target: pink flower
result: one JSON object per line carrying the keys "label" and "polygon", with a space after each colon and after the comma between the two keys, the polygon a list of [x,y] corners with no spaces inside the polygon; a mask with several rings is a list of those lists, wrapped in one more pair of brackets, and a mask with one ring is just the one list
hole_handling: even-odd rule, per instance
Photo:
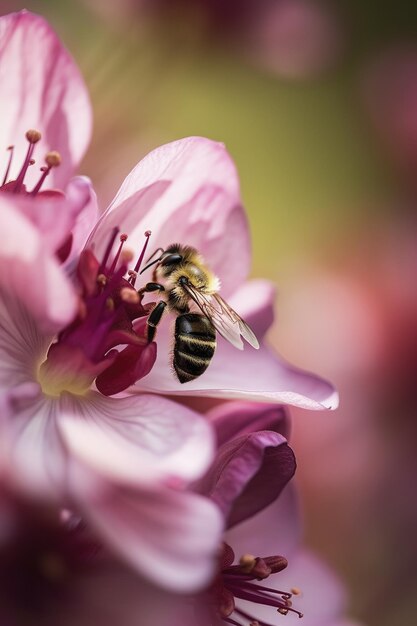
{"label": "pink flower", "polygon": [[[157,334],[158,357],[154,366],[148,375],[137,382],[135,390],[180,395],[231,398],[292,404],[311,409],[335,408],[338,402],[336,393],[330,384],[315,376],[288,365],[270,350],[263,339],[273,320],[273,287],[265,280],[247,280],[250,264],[250,240],[247,222],[240,196],[239,183],[234,164],[223,145],[200,137],[189,137],[158,148],[145,157],[127,177],[112,203],[95,228],[87,243],[87,248],[94,245],[94,252],[98,259],[104,255],[109,233],[115,227],[129,235],[129,246],[134,250],[141,249],[144,231],[152,230],[152,250],[160,248],[164,250],[175,241],[192,246],[200,252],[211,269],[221,279],[221,294],[250,326],[261,343],[260,350],[254,350],[248,345],[241,354],[227,341],[220,339],[214,358],[204,375],[181,386],[172,374],[170,359],[172,336],[167,323],[162,321]],[[147,280],[151,280],[151,268]]]}
{"label": "pink flower", "polygon": [[[135,282],[145,251],[142,234],[151,228],[153,246],[165,248],[174,240],[196,247],[222,281],[222,294],[253,328],[261,341],[272,320],[272,288],[263,281],[244,282],[250,265],[249,236],[234,165],[223,146],[203,138],[188,138],[159,148],[146,157],[126,179],[108,211],[98,223],[78,259],[85,229],[92,213],[79,201],[73,213],[68,184],[63,205],[57,204],[56,194],[30,196],[24,186],[38,131],[31,131],[23,169],[9,180],[0,196],[0,227],[5,241],[0,252],[0,385],[2,401],[0,470],[10,486],[79,510],[114,548],[149,578],[162,585],[180,590],[201,588],[213,574],[214,552],[223,525],[217,507],[206,499],[182,489],[202,476],[212,458],[213,444],[210,425],[196,413],[169,400],[145,392],[285,402],[312,409],[336,407],[337,396],[329,383],[284,364],[263,343],[260,350],[246,349],[241,355],[223,339],[207,372],[195,381],[181,386],[170,372],[169,355],[171,338],[165,322],[154,341],[147,341],[144,332],[150,306]],[[85,102],[82,82],[45,22],[25,12],[2,19],[2,55],[16,69],[6,88],[21,95],[21,108],[25,113],[32,86],[26,47],[33,37],[35,48],[42,43],[37,59],[48,58],[40,67],[38,82],[46,86],[41,98],[55,107],[42,106],[35,122],[48,139],[55,128],[58,147],[72,165],[80,155],[86,140],[73,138],[68,126],[73,103]],[[73,220],[43,220],[43,207],[62,214],[78,215]],[[122,248],[127,238],[137,260],[128,280],[124,276],[131,257]],[[57,262],[69,255],[78,262],[76,277]],[[258,451],[285,442],[267,435],[257,441]],[[13,109],[9,109],[10,126],[16,125]],[[57,119],[66,124],[66,134],[62,135]],[[256,441],[249,436],[244,444],[250,447]],[[124,391],[124,397],[106,397]],[[122,233],[120,244],[115,245],[118,233]],[[57,64],[48,65],[51,55]],[[54,87],[48,100],[49,84]],[[268,489],[263,497],[272,498]]]}
{"label": "pink flower", "polygon": [[[61,245],[70,240],[71,255],[79,254],[92,213],[89,207],[92,194],[88,180],[74,179],[66,184],[64,197],[38,191],[28,169],[41,132],[28,131],[29,151],[25,154],[19,136],[27,127],[41,129],[46,147],[58,148],[61,154],[60,177],[52,169],[45,181],[65,185],[88,142],[90,122],[88,97],[77,70],[45,21],[26,12],[0,18],[1,88],[9,95],[1,122],[5,144],[16,136],[15,160],[23,162],[22,170],[12,174],[13,162],[0,195],[0,228],[3,240],[0,256],[0,383],[2,411],[1,419],[0,473],[10,487],[78,509],[127,560],[156,582],[179,589],[200,587],[210,578],[222,523],[217,508],[199,496],[176,489],[201,476],[211,459],[213,444],[210,426],[197,414],[166,399],[141,394],[123,398],[106,398],[87,386],[81,376],[99,366],[75,348],[66,363],[62,360],[45,372],[40,367],[55,335],[80,316],[78,292],[58,261]],[[98,327],[90,327],[90,338],[100,336]],[[82,190],[73,203],[75,189]],[[200,559],[195,562],[197,547]],[[34,183],[36,194],[30,192]]]}
{"label": "pink flower", "polygon": [[[17,209],[24,213],[42,231],[44,244],[63,259],[68,258],[72,248],[82,246],[97,217],[96,199],[89,180],[84,177],[72,177],[89,143],[92,117],[89,97],[79,70],[55,34],[44,19],[25,10],[0,17],[0,88],[2,95],[2,114],[0,122],[0,155],[4,153],[4,163],[0,170],[0,191],[8,191]],[[40,158],[41,169],[34,164]]]}

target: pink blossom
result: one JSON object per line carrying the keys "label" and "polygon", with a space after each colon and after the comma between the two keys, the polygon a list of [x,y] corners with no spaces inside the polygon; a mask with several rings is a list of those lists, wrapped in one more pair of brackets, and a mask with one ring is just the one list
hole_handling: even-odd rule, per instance
{"label": "pink blossom", "polygon": [[[38,191],[31,193],[30,163],[34,148],[40,141],[61,151],[60,177],[52,168],[44,183],[65,184],[82,155],[89,137],[90,117],[88,97],[76,67],[47,24],[37,16],[24,12],[0,18],[1,87],[9,96],[1,126],[5,143],[29,129],[26,154],[17,137],[13,158],[24,162],[21,171],[8,170],[0,198],[0,225],[3,241],[0,257],[0,384],[2,409],[0,471],[7,484],[20,491],[78,509],[125,558],[157,583],[181,589],[202,586],[211,576],[214,554],[222,524],[217,508],[201,497],[175,489],[201,476],[211,458],[213,445],[210,427],[199,415],[166,399],[139,394],[123,398],[107,398],[90,389],[81,376],[99,367],[77,347],[45,372],[40,368],[55,334],[74,324],[74,317],[79,314],[79,294],[58,260],[60,247],[71,236],[72,255],[79,254],[93,211],[91,184],[83,178],[69,180],[63,194]],[[98,328],[90,328],[90,338],[97,334]],[[201,558],[195,563],[196,545]],[[193,453],[198,444],[199,456]]]}
{"label": "pink blossom", "polygon": [[145,157],[129,174],[112,203],[95,228],[87,243],[87,247],[93,246],[97,258],[104,254],[109,231],[116,227],[129,235],[129,246],[134,249],[141,249],[144,231],[152,230],[152,249],[165,248],[176,241],[195,247],[221,281],[221,294],[227,301],[252,328],[261,343],[259,351],[247,346],[240,355],[228,341],[219,340],[215,356],[205,374],[193,381],[180,386],[171,373],[170,352],[172,336],[167,323],[162,322],[157,335],[158,357],[152,371],[136,384],[136,391],[148,391],[173,395],[231,398],[292,404],[311,409],[336,408],[338,400],[336,393],[330,384],[318,377],[290,366],[271,351],[263,339],[273,320],[273,287],[265,280],[247,280],[250,264],[250,242],[248,226],[240,196],[239,183],[234,163],[223,145],[201,137],[189,137],[158,148]]}
{"label": "pink blossom", "polygon": [[[92,119],[90,102],[84,82],[76,65],[46,21],[41,17],[26,11],[0,16],[0,90],[2,94],[2,114],[0,122],[0,154],[4,154],[0,168],[0,191],[8,191],[17,209],[21,211],[42,231],[45,245],[64,259],[68,258],[72,249],[82,246],[97,217],[96,198],[88,178],[73,175],[89,143]],[[35,164],[39,157],[41,169]]]}
{"label": "pink blossom", "polygon": [[[249,346],[241,355],[223,339],[208,371],[196,381],[182,386],[171,374],[168,355],[171,336],[165,321],[154,342],[145,340],[146,320],[151,306],[135,283],[144,256],[143,233],[152,229],[152,246],[166,248],[174,239],[197,248],[222,282],[221,292],[262,340],[272,320],[272,287],[264,281],[245,282],[250,262],[249,235],[234,165],[224,146],[203,138],[187,138],[154,150],[128,176],[105,215],[95,227],[83,251],[78,255],[91,214],[87,194],[72,212],[69,181],[62,206],[54,194],[29,193],[26,186],[29,164],[40,135],[33,129],[28,134],[28,148],[21,171],[7,180],[0,196],[0,225],[5,243],[0,251],[0,387],[2,391],[1,447],[0,472],[12,487],[78,510],[119,553],[154,582],[183,591],[199,588],[208,581],[214,569],[214,552],[223,525],[217,507],[207,499],[182,489],[202,476],[213,455],[211,426],[198,414],[155,393],[285,402],[312,409],[336,407],[338,397],[329,383],[285,364],[263,342],[258,352]],[[40,63],[38,82],[45,87],[42,98],[53,107],[42,106],[35,121],[48,142],[54,139],[67,164],[67,176],[84,149],[87,123],[82,123],[76,138],[69,129],[72,112],[85,109],[84,85],[44,20],[25,12],[3,18],[1,50],[4,59],[17,64],[12,81],[7,74],[5,86],[12,93],[28,83],[19,93],[24,113],[33,88],[26,46],[32,37],[57,64]],[[263,450],[278,446],[280,463],[286,443],[278,434],[244,438],[253,460],[264,466]],[[69,238],[70,258],[77,262],[76,276],[58,262],[66,256],[58,253]],[[128,280],[124,277],[130,263],[125,232],[137,261]],[[19,118],[10,107],[6,119],[10,128],[17,128]],[[55,211],[77,216],[71,220],[51,219]],[[265,501],[275,496],[269,489],[262,494]],[[243,473],[259,469],[255,462]],[[79,179],[77,184],[88,188],[89,183]],[[124,396],[108,397],[124,390]]]}

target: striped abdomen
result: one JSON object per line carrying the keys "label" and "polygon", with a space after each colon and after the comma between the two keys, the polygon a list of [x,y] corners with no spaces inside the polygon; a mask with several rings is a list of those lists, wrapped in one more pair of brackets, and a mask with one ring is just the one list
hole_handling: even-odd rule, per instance
{"label": "striped abdomen", "polygon": [[203,374],[209,365],[214,353],[216,346],[216,335],[215,330],[209,319],[205,316],[201,314],[189,313],[177,316],[175,327],[175,338],[173,366],[179,381],[183,383],[193,380]]}

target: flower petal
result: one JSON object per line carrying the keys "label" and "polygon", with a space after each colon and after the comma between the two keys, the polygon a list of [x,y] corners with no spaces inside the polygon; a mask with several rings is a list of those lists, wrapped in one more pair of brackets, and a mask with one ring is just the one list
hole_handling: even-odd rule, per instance
{"label": "flower petal", "polygon": [[215,460],[209,471],[203,479],[198,482],[197,492],[206,494],[219,506],[227,521],[228,528],[254,515],[274,501],[294,474],[296,466],[294,454],[284,438],[277,433],[270,431],[260,431],[241,436],[222,445],[216,455]]}
{"label": "flower petal", "polygon": [[270,405],[262,403],[250,403],[239,401],[230,401],[232,402],[223,403],[209,411],[206,415],[216,431],[218,446],[240,436],[262,430],[269,430],[279,433],[288,439],[290,428],[289,414],[285,408],[274,404]]}
{"label": "flower petal", "polygon": [[[170,345],[172,338],[168,336],[167,330],[161,329],[157,337],[158,349],[158,358],[153,369],[147,377],[138,382],[137,387],[147,391],[166,393],[173,395],[195,395],[211,397],[291,404],[308,409],[333,409],[337,407],[338,397],[330,383],[312,374],[290,366],[264,344],[256,351],[246,344],[244,351],[240,353],[228,342],[219,337],[216,352],[210,365],[205,373],[197,379],[182,385],[173,377],[170,361]],[[261,281],[251,281],[253,298],[248,298],[252,290],[245,284],[234,294],[229,303],[253,329],[258,336],[262,337],[272,317],[272,291],[268,283]],[[259,293],[259,309],[256,305]]]}
{"label": "flower petal", "polygon": [[70,236],[72,237],[70,249],[74,257],[74,249],[80,251],[86,240],[96,220],[98,208],[96,198],[91,182],[88,178],[80,176],[72,178],[67,186],[64,194],[53,198],[47,194],[40,194],[35,198],[19,195],[13,198],[14,206],[31,221],[41,233],[43,243],[51,253],[57,252]]}
{"label": "flower petal", "polygon": [[301,536],[301,521],[297,495],[291,483],[284,490],[279,498],[258,514],[227,531],[225,540],[233,549],[238,560],[241,555],[249,553],[258,556],[281,555],[289,558],[300,542]]}
{"label": "flower petal", "polygon": [[[77,303],[76,296],[72,286],[54,258],[49,253],[43,244],[41,234],[23,215],[14,210],[13,202],[3,193],[0,198],[0,231],[2,235],[2,245],[0,251],[0,288],[4,298],[8,298],[7,293],[22,303],[22,316],[34,318],[42,331],[49,332],[57,331],[74,317]],[[7,309],[7,303],[3,302],[3,308]],[[4,331],[6,335],[9,331],[6,327]]]}
{"label": "flower petal", "polygon": [[[241,205],[238,177],[232,160],[223,145],[201,137],[189,137],[160,147],[145,157],[127,177],[116,197],[99,224],[91,240],[95,242],[97,254],[103,254],[108,234],[115,225],[129,234],[129,245],[138,251],[142,248],[144,231],[151,229],[152,233],[152,249],[167,246],[175,241],[196,247],[205,258],[214,272],[220,275],[223,287],[222,294],[229,295],[244,279],[248,273],[250,258],[249,232],[245,215]],[[175,236],[171,227],[175,222]]]}
{"label": "flower petal", "polygon": [[26,384],[16,387],[13,392],[9,392],[7,400],[11,410],[2,413],[0,429],[2,442],[2,460],[0,466],[3,472],[3,477],[6,483],[23,492],[37,498],[64,498],[67,494],[66,486],[68,469],[67,456],[57,425],[57,402],[46,398],[41,394],[38,386]]}
{"label": "flower petal", "polygon": [[209,424],[198,414],[167,399],[143,395],[135,395],[123,398],[108,398],[92,391],[89,396],[80,400],[68,394],[62,396],[59,427],[68,448],[75,457],[107,478],[138,485],[146,485],[164,482],[164,484],[196,480],[207,468],[213,456],[213,435]]}
{"label": "flower petal", "polygon": [[223,520],[217,507],[207,499],[197,495],[167,488],[142,489],[138,492],[117,486],[106,497],[87,503],[86,515],[111,546],[144,575],[154,582],[166,588],[180,592],[192,592],[200,589],[209,583],[215,572],[218,562],[218,549],[223,528]]}
{"label": "flower petal", "polygon": [[[14,164],[11,176],[15,179],[28,149],[24,133],[29,129],[35,128],[42,133],[39,158],[52,149],[59,151],[62,158],[61,166],[53,169],[48,178],[48,187],[65,187],[74,169],[80,161],[89,143],[92,120],[90,102],[84,82],[73,60],[49,25],[42,17],[26,11],[0,17],[0,91],[3,95],[2,102],[2,117],[0,127],[0,152],[15,144]],[[38,168],[30,168],[25,180],[30,190],[39,178]]]}

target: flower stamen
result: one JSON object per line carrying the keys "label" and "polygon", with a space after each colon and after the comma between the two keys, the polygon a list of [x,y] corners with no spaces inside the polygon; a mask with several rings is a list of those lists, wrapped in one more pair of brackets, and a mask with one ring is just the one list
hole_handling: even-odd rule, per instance
{"label": "flower stamen", "polygon": [[[214,592],[218,599],[218,612],[225,623],[242,626],[241,622],[236,622],[231,615],[235,614],[251,626],[270,626],[272,625],[260,620],[236,606],[236,599],[244,600],[257,605],[269,606],[277,610],[280,614],[285,615],[292,612],[302,617],[302,613],[292,607],[292,592],[284,591],[274,588],[260,585],[255,582],[262,580],[285,569],[288,564],[287,560],[281,556],[272,556],[261,558],[245,553],[241,558],[238,565],[233,565],[234,555],[233,551],[228,545],[224,544],[221,573],[214,587]],[[299,593],[299,588],[293,588]]]}
{"label": "flower stamen", "polygon": [[121,234],[120,237],[120,244],[112,263],[111,268],[110,266],[109,274],[111,275],[113,274],[115,270],[121,254],[124,244],[128,238],[128,234]]}
{"label": "flower stamen", "polygon": [[134,288],[136,281],[138,272],[139,272],[143,259],[145,255],[149,240],[152,233],[148,229],[144,234],[145,238],[145,242],[141,252],[134,268],[134,269],[129,272],[129,277],[128,281]]}
{"label": "flower stamen", "polygon": [[58,167],[61,163],[61,157],[58,151],[51,151],[46,154],[45,158],[46,166],[41,167],[40,170],[42,173],[40,178],[38,182],[30,193],[31,195],[35,196],[40,190],[46,178],[53,167]]}
{"label": "flower stamen", "polygon": [[17,178],[13,189],[14,193],[18,193],[21,189],[24,181],[25,176],[29,167],[32,163],[32,158],[36,143],[40,141],[42,135],[37,129],[31,129],[26,132],[26,138],[29,144],[26,156],[24,162]]}
{"label": "flower stamen", "polygon": [[8,162],[5,173],[2,183],[2,186],[5,185],[8,179],[9,174],[12,162],[14,150],[14,147],[15,146],[11,145],[7,147],[7,151],[9,151],[9,157]]}

